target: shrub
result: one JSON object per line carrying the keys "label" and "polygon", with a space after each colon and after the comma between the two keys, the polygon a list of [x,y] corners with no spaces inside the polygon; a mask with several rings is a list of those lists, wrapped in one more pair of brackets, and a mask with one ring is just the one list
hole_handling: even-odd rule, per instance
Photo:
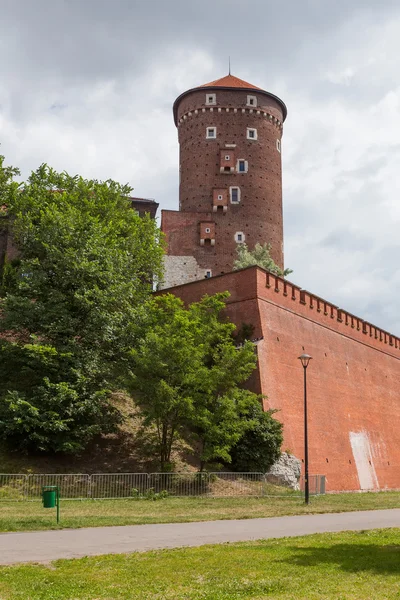
{"label": "shrub", "polygon": [[231,452],[232,461],[230,467],[233,470],[239,472],[267,472],[272,465],[280,457],[280,450],[283,439],[282,431],[283,427],[282,423],[272,417],[276,411],[271,410],[264,412],[261,405],[254,408],[248,419],[248,427],[243,435],[234,447]]}

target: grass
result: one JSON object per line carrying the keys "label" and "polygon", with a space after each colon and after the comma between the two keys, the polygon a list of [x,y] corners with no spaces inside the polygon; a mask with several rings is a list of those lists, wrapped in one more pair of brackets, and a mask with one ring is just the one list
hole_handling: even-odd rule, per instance
{"label": "grass", "polygon": [[124,555],[112,555],[71,560],[58,560],[49,565],[26,565],[0,568],[0,599],[5,600],[132,600],[219,600],[268,599],[293,600],[304,599],[369,600],[400,599],[400,528],[362,532],[348,532],[337,534],[322,534],[304,537],[157,551]]}
{"label": "grass", "polygon": [[61,524],[57,526],[55,516],[55,509],[44,509],[40,501],[30,502],[0,502],[0,532],[52,529],[159,523],[186,522],[225,519],[242,519],[291,515],[396,508],[400,508],[400,492],[378,492],[380,493],[339,494],[311,497],[310,506],[305,506],[303,500],[297,496],[253,498],[168,498],[156,501],[144,500],[119,500],[87,501],[61,500]]}

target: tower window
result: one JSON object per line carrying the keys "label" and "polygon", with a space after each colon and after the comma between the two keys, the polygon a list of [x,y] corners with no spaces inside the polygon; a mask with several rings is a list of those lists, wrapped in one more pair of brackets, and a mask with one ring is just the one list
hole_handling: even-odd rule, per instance
{"label": "tower window", "polygon": [[206,105],[215,105],[216,103],[216,94],[207,94],[206,97]]}
{"label": "tower window", "polygon": [[247,139],[256,140],[257,140],[257,129],[251,128],[247,128]]}
{"label": "tower window", "polygon": [[279,153],[280,151],[281,153],[281,143],[279,139],[277,139],[276,142],[276,147]]}
{"label": "tower window", "polygon": [[206,132],[206,138],[209,139],[215,139],[216,137],[216,127],[207,127]]}
{"label": "tower window", "polygon": [[218,200],[223,200],[223,195],[219,194],[218,196]]}
{"label": "tower window", "polygon": [[249,106],[256,107],[257,105],[257,100],[256,96],[250,95],[248,95],[247,98],[247,105]]}
{"label": "tower window", "polygon": [[211,229],[208,227],[205,228],[205,233],[207,233],[207,234],[211,233]]}
{"label": "tower window", "polygon": [[230,192],[230,200],[232,204],[238,204],[240,201],[240,188],[238,187],[231,187],[229,188]]}
{"label": "tower window", "polygon": [[246,173],[248,170],[248,163],[247,161],[243,159],[239,159],[237,162],[237,171],[240,173]]}
{"label": "tower window", "polygon": [[235,236],[235,241],[238,243],[244,243],[245,239],[245,234],[242,232],[236,232],[234,238]]}
{"label": "tower window", "polygon": [[228,161],[230,160],[230,155],[225,155],[225,160]]}
{"label": "tower window", "polygon": [[207,279],[212,277],[212,271],[209,269],[205,271],[205,278],[207,278]]}

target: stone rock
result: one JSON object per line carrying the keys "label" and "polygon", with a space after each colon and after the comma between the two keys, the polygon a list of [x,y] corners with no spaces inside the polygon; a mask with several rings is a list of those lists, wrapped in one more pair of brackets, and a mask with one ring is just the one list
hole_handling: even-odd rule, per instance
{"label": "stone rock", "polygon": [[301,473],[301,461],[293,455],[283,452],[278,460],[272,466],[267,475],[267,482],[288,487],[298,491],[300,488],[299,482]]}

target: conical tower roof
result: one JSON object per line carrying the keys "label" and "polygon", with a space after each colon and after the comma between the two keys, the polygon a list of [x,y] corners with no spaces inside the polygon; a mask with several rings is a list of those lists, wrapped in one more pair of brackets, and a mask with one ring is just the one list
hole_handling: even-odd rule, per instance
{"label": "conical tower roof", "polygon": [[232,89],[240,90],[257,91],[268,96],[277,102],[281,106],[284,121],[287,115],[287,109],[285,103],[278,97],[271,93],[241,79],[232,75],[229,72],[229,74],[219,79],[213,81],[188,90],[184,92],[175,100],[173,110],[175,123],[177,126],[177,118],[178,106],[183,97],[193,92],[205,89],[211,90],[212,89],[223,89],[227,90]]}
{"label": "conical tower roof", "polygon": [[200,88],[211,87],[237,88],[247,89],[251,89],[262,90],[258,87],[230,74],[226,76],[211,82],[205,84],[199,87],[202,87]]}

